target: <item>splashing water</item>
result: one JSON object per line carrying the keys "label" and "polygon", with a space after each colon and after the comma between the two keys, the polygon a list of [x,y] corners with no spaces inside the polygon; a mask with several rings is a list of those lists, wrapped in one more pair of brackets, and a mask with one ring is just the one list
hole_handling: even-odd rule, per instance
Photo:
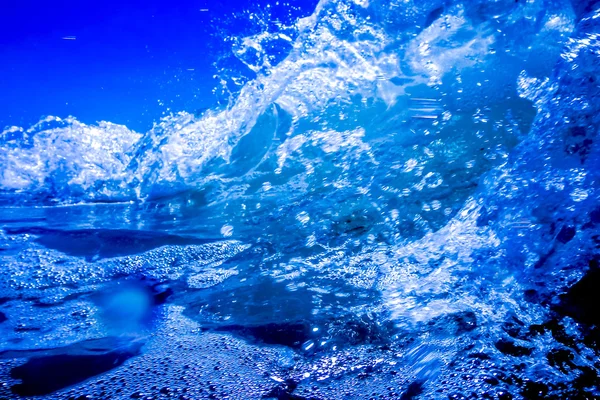
{"label": "splashing water", "polygon": [[[250,74],[225,107],[169,115],[144,134],[105,121],[89,126],[73,118],[47,117],[31,128],[9,127],[0,134],[0,263],[0,351],[1,397],[28,396],[114,398],[402,398],[594,398],[599,397],[597,312],[593,310],[598,276],[600,210],[598,200],[600,149],[597,140],[600,87],[596,78],[600,54],[600,12],[594,4],[557,0],[470,2],[322,0],[312,14],[290,25],[231,40],[233,56],[247,67]],[[225,88],[239,80],[223,69],[220,78]]]}

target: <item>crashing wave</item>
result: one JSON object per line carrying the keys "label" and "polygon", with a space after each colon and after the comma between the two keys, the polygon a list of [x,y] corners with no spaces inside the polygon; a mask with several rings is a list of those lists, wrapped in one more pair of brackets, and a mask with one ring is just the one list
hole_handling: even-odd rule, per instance
{"label": "crashing wave", "polygon": [[[366,128],[377,129],[351,115],[384,114],[390,130],[400,130],[399,135],[408,136],[417,127],[411,119],[430,117],[435,125],[429,129],[433,134],[442,127],[446,118],[458,119],[457,111],[493,103],[485,99],[507,92],[502,86],[513,85],[519,72],[524,68],[538,74],[543,67],[535,59],[523,64],[519,58],[531,54],[532,49],[548,58],[556,57],[560,48],[554,40],[564,40],[572,29],[573,15],[558,6],[532,4],[488,7],[485,2],[447,6],[428,2],[405,5],[353,2],[321,1],[312,15],[296,22],[296,36],[286,57],[275,65],[263,64],[255,79],[247,83],[225,110],[208,110],[198,117],[184,112],[165,118],[147,133],[140,135],[124,127],[104,122],[89,126],[75,120],[50,117],[29,129],[13,128],[3,131],[0,152],[3,197],[33,198],[66,202],[89,201],[118,201],[154,198],[201,187],[207,180],[221,178],[227,165],[237,161],[231,157],[244,136],[254,135],[253,142],[263,142],[265,148],[239,149],[240,157],[247,157],[249,152],[260,151],[267,157],[274,152],[272,142],[289,140],[310,130],[319,135],[325,123],[332,127],[364,123]],[[240,57],[251,48],[259,53],[267,51],[259,44],[264,41],[292,39],[279,33],[264,33],[256,37],[245,38],[236,52]],[[441,104],[407,104],[406,99],[422,95],[432,97]],[[516,41],[507,43],[508,32],[518,29],[521,33]],[[478,70],[494,75],[494,80],[484,77]],[[392,19],[400,17],[405,19],[398,27]],[[418,28],[407,28],[412,20]],[[430,20],[422,21],[423,15],[429,15]]]}

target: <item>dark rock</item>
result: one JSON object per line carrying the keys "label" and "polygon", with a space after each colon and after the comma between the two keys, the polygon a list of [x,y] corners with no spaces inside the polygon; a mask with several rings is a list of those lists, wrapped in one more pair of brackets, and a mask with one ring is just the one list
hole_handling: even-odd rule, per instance
{"label": "dark rock", "polygon": [[560,303],[556,308],[560,313],[571,317],[579,322],[587,324],[600,324],[600,308],[597,306],[600,300],[600,273],[597,260],[590,261],[590,268],[583,278],[571,287],[568,292],[560,296]]}
{"label": "dark rock", "polygon": [[4,313],[0,312],[0,323],[2,323],[6,321],[8,319]]}
{"label": "dark rock", "polygon": [[558,234],[556,238],[561,243],[565,244],[572,240],[574,237],[576,233],[576,229],[574,227],[565,225],[561,229]]}
{"label": "dark rock", "polygon": [[518,357],[531,355],[533,349],[522,346],[516,345],[513,341],[502,339],[495,343],[495,347],[504,354]]}

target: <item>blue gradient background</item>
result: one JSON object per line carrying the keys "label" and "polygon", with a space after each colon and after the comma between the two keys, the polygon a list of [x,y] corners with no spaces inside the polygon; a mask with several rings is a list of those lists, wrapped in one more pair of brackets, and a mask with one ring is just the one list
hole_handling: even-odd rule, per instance
{"label": "blue gradient background", "polygon": [[[251,78],[251,73],[231,56],[231,44],[223,41],[225,37],[257,33],[262,28],[246,17],[270,6],[269,20],[288,23],[313,11],[316,1],[305,0],[279,4],[274,1],[235,0],[231,1],[198,0],[194,1],[161,1],[157,0],[125,2],[119,1],[10,1],[3,3],[0,22],[0,128],[12,125],[27,127],[46,115],[65,117],[71,115],[86,123],[104,120],[126,125],[136,131],[145,131],[166,112],[193,111],[214,105],[219,100],[212,92],[217,83],[215,61],[219,66]],[[64,40],[71,35],[77,40]]]}

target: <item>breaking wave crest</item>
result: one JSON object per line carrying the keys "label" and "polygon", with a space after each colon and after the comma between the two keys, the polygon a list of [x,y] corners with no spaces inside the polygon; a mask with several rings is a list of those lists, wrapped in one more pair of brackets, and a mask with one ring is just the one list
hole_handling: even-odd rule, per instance
{"label": "breaking wave crest", "polygon": [[[574,15],[568,9],[516,4],[490,6],[485,3],[448,5],[426,2],[404,5],[354,2],[321,1],[313,14],[298,21],[293,28],[295,39],[281,32],[266,32],[238,41],[233,53],[256,74],[256,78],[247,82],[225,109],[208,109],[198,116],[183,112],[166,117],[142,135],[121,126],[103,122],[96,125],[86,125],[72,118],[48,117],[29,129],[11,127],[3,132],[0,153],[3,197],[34,198],[62,202],[143,200],[201,188],[209,180],[247,176],[258,170],[273,157],[298,142],[300,135],[309,139],[330,131],[343,132],[362,129],[369,140],[414,142],[424,147],[445,131],[464,129],[474,118],[480,136],[486,136],[485,152],[497,153],[502,141],[514,141],[529,130],[527,124],[531,118],[517,94],[516,81],[520,72],[530,70],[534,77],[551,71],[535,54],[554,61],[561,50],[561,44],[573,29]],[[465,138],[448,134],[438,138],[445,146],[458,147]],[[287,51],[287,56],[272,66],[272,52]],[[500,130],[509,130],[512,137],[493,137]],[[514,39],[509,32],[519,30],[520,35]],[[282,173],[285,165],[278,165],[277,172]],[[279,164],[285,163],[285,155],[279,157]]]}

